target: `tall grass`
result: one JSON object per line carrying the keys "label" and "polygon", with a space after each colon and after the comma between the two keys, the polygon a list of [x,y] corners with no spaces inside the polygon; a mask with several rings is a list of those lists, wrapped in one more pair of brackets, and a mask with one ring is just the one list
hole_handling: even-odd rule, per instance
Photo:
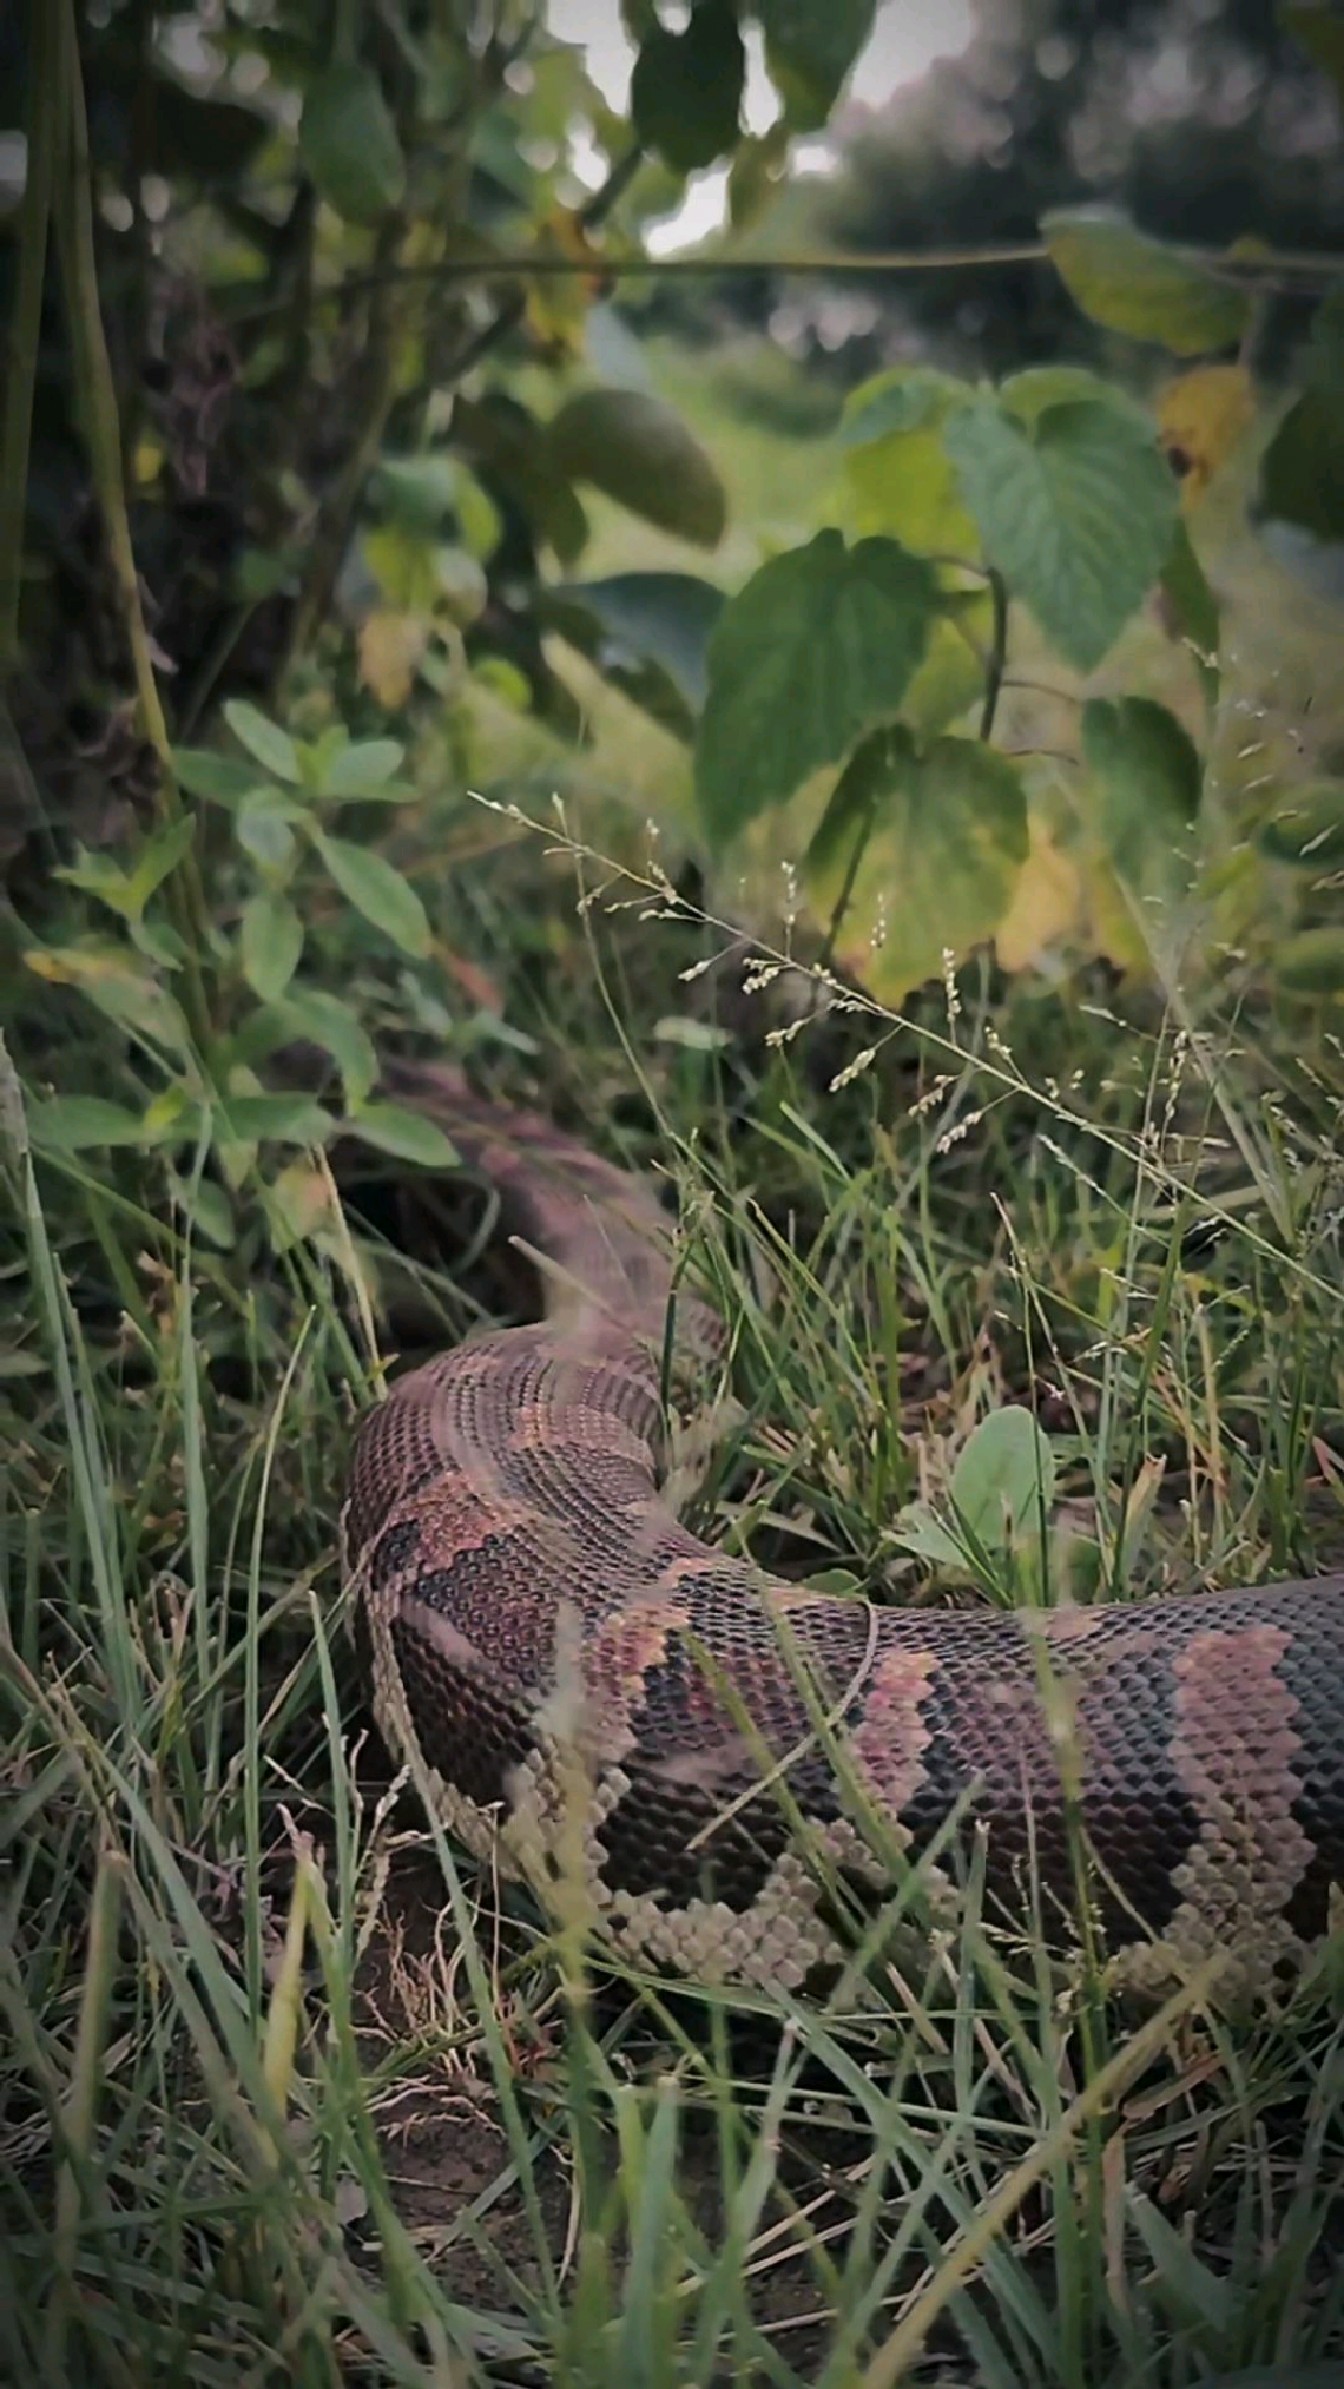
{"label": "tall grass", "polygon": [[[955,1938],[894,1936],[891,1916],[856,1921],[852,1965],[829,1999],[809,2005],[635,1982],[587,1941],[582,1914],[496,1898],[378,1764],[345,1638],[332,1535],[350,1416],[374,1392],[375,1359],[340,1270],[290,1258],[262,1272],[207,1246],[149,1179],[31,1158],[8,1085],[3,1702],[5,1907],[0,2074],[0,2364],[14,2381],[766,2383],[1192,2384],[1239,2368],[1344,2358],[1344,2052],[1337,1967],[1324,1962],[1281,2011],[1228,2021],[1194,1983],[1154,2019],[1112,2009],[1088,1979],[988,1930],[973,1897]],[[674,1491],[700,1529],[783,1567],[904,1599],[929,1595],[892,1522],[912,1494],[936,1492],[975,1419],[1005,1397],[1043,1403],[1056,1435],[1072,1541],[1050,1542],[1042,1594],[1124,1598],[1328,1565],[1340,1552],[1338,1234],[1319,1123],[1263,1120],[1254,1057],[1205,1069],[1182,1031],[975,997],[908,1022],[835,1008],[776,1042],[715,1023],[737,963],[683,982],[680,1011],[702,1034],[669,1034],[667,988],[716,941],[679,906],[679,923],[587,914],[584,969],[552,946],[533,997],[561,1063],[558,1108],[677,1179],[695,1259],[734,1329],[728,1409],[714,1447],[677,1446]],[[505,983],[521,969],[510,862],[473,899],[476,952]],[[464,1316],[448,1249],[420,1275],[450,1324]],[[642,1097],[623,1135],[610,1116],[619,1087]]]}

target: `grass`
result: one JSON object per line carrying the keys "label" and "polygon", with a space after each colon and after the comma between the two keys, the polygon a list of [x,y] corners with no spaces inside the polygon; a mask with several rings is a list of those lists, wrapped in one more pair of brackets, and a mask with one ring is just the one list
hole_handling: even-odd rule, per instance
{"label": "grass", "polygon": [[[942,2379],[997,2389],[1180,2389],[1252,2367],[1344,2366],[1344,2048],[1338,1963],[1329,1956],[1280,2011],[1229,2019],[1192,1987],[1155,2018],[1110,2004],[1090,1976],[988,1931],[974,1903],[951,1943],[860,1924],[848,1978],[812,2007],[637,1982],[604,1966],[576,1929],[463,1870],[371,1738],[346,1637],[333,1536],[348,1432],[387,1351],[451,1337],[519,1295],[468,1198],[444,1189],[438,1239],[400,1258],[387,1248],[387,1188],[372,1167],[320,1248],[273,1249],[247,1188],[226,1225],[135,1155],[34,1160],[6,1079],[0,1393],[5,1930],[0,1939],[0,2378],[17,2382],[811,2384],[837,2389]],[[344,919],[324,931],[326,966],[380,1034],[445,1043],[502,1093],[534,1097],[600,1147],[675,1178],[701,1267],[734,1329],[731,1368],[674,1446],[676,1499],[697,1529],[780,1570],[908,1601],[945,1598],[900,1535],[902,1506],[938,1494],[976,1421],[1005,1401],[1028,1401],[1054,1438],[1060,1490],[1043,1548],[989,1570],[980,1598],[1143,1597],[1344,1565],[1337,1048],[1296,1046],[1253,991],[1236,1020],[1188,1020],[1158,999],[1069,998],[972,969],[897,1015],[816,991],[780,936],[750,951],[688,905],[664,902],[629,813],[590,808],[617,862],[448,797],[425,809],[409,864],[433,915],[438,973],[402,976]],[[59,989],[34,989],[5,1012],[31,1084],[59,1052],[103,1088],[128,1067]],[[683,765],[615,699],[602,700],[584,784],[671,807]],[[814,453],[750,426],[733,434],[743,483],[805,529]],[[493,786],[535,796],[554,758],[500,719],[481,729]]]}
{"label": "grass", "polygon": [[[7,1929],[1,1966],[6,2378],[43,2380],[707,2382],[1185,2382],[1344,2351],[1339,2252],[1344,2046],[1328,1970],[1283,2013],[1230,2023],[1189,1994],[1155,2022],[1098,2010],[1086,1987],[968,1921],[956,1945],[898,1963],[877,1934],[862,1954],[870,2001],[804,2009],[636,1985],[587,1966],[570,1933],[493,1896],[389,1786],[368,1741],[341,1629],[331,1533],[348,1421],[372,1379],[342,1276],[213,1251],[161,1212],[150,1184],[20,1160],[12,1168],[5,1656]],[[440,936],[494,977],[535,1056],[476,1060],[513,1088],[544,1072],[555,1108],[635,1160],[660,1151],[704,1226],[703,1259],[737,1328],[728,1431],[677,1479],[691,1519],[793,1574],[837,1571],[887,1597],[929,1597],[892,1527],[901,1502],[937,1485],[975,1418],[1003,1398],[1038,1398],[1056,1428],[1070,1533],[1051,1565],[1124,1563],[1126,1596],[1339,1564],[1340,1502],[1317,1453],[1339,1447],[1335,1221],[1310,1179],[1310,1123],[1277,1155],[1248,1100],[1235,1125],[1266,1181],[1257,1224],[1236,1210],[1198,1265],[1182,1265],[1169,1185],[1199,1186],[1206,1217],[1246,1172],[1189,1054],[1158,1016],[1136,1028],[969,992],[956,1019],[930,998],[912,1026],[839,1012],[772,1046],[761,1034],[778,980],[742,1016],[737,969],[710,969],[667,998],[714,933],[616,910],[556,935],[561,905],[517,935],[536,860],[522,840],[441,903]],[[450,1248],[419,1274],[455,1333],[484,1289],[454,1286]],[[714,1033],[670,1042],[670,1017]]]}

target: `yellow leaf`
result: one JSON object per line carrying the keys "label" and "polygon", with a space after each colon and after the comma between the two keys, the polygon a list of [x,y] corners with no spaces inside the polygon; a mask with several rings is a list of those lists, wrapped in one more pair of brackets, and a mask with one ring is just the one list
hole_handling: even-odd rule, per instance
{"label": "yellow leaf", "polygon": [[373,612],[364,619],[357,637],[361,679],[380,703],[391,711],[405,703],[411,691],[417,669],[426,651],[429,637],[429,624],[420,616],[385,609]]}
{"label": "yellow leaf", "polygon": [[1182,483],[1182,504],[1187,510],[1198,504],[1214,475],[1231,455],[1254,418],[1254,396],[1250,375],[1239,363],[1200,366],[1168,383],[1159,398],[1157,412],[1162,447]]}
{"label": "yellow leaf", "polygon": [[1029,822],[1029,850],[1005,914],[994,936],[999,965],[1012,974],[1038,964],[1048,950],[1062,940],[1077,924],[1082,894],[1077,868],[1072,859],[1055,845],[1047,825],[1035,816]]}
{"label": "yellow leaf", "polygon": [[307,1240],[321,1227],[330,1224],[333,1216],[333,1184],[329,1170],[305,1160],[295,1160],[281,1171],[271,1191],[274,1210],[273,1230],[278,1249],[287,1249],[290,1244]]}
{"label": "yellow leaf", "polygon": [[[603,293],[605,286],[600,270],[592,273],[550,274],[535,278],[529,285],[526,310],[528,326],[542,347],[550,352],[575,357],[581,352],[584,320],[591,302]],[[580,266],[591,263],[600,268],[600,257],[576,211],[558,206],[537,229],[533,252]]]}

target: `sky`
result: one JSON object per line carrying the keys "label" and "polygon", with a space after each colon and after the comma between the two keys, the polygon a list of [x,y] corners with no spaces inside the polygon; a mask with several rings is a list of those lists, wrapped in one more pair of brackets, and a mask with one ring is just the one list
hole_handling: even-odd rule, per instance
{"label": "sky", "polygon": [[[878,0],[872,34],[850,77],[845,96],[871,106],[881,105],[900,87],[923,74],[935,58],[960,52],[972,31],[969,0]],[[625,111],[633,50],[621,24],[619,0],[549,0],[547,20],[557,38],[585,45],[588,71],[611,105]],[[649,251],[665,254],[701,239],[723,221],[727,169],[714,169],[693,179],[678,215],[648,232]],[[748,129],[760,132],[770,123],[777,109],[754,26],[747,29],[749,64],[744,116]],[[833,158],[823,138],[799,144],[793,163],[799,171],[825,171]]]}

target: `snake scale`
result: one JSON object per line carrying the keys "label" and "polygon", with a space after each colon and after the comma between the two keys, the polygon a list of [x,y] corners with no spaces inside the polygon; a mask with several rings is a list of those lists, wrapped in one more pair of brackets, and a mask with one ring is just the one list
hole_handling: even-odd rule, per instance
{"label": "snake scale", "polygon": [[[544,1890],[562,1849],[616,1955],[655,1974],[797,1991],[833,1972],[846,1948],[834,1901],[837,1881],[871,1906],[916,1861],[932,1908],[954,1912],[969,1848],[979,1846],[987,1910],[1068,1946],[1083,1849],[1092,1927],[1118,1985],[1151,1997],[1211,1957],[1236,1998],[1274,1992],[1326,1936],[1344,1874],[1344,1575],[1134,1603],[1015,1612],[982,1607],[900,1609],[775,1581],[688,1533],[659,1496],[660,1372],[674,1269],[671,1231],[653,1187],[569,1140],[539,1116],[487,1106],[435,1065],[398,1064],[389,1084],[438,1118],[543,1260],[544,1320],[478,1335],[406,1372],[359,1423],[341,1512],[344,1567],[354,1594],[357,1646],[379,1728],[459,1846]],[[724,1331],[698,1299],[679,1294],[673,1312],[678,1348],[705,1351]]]}

